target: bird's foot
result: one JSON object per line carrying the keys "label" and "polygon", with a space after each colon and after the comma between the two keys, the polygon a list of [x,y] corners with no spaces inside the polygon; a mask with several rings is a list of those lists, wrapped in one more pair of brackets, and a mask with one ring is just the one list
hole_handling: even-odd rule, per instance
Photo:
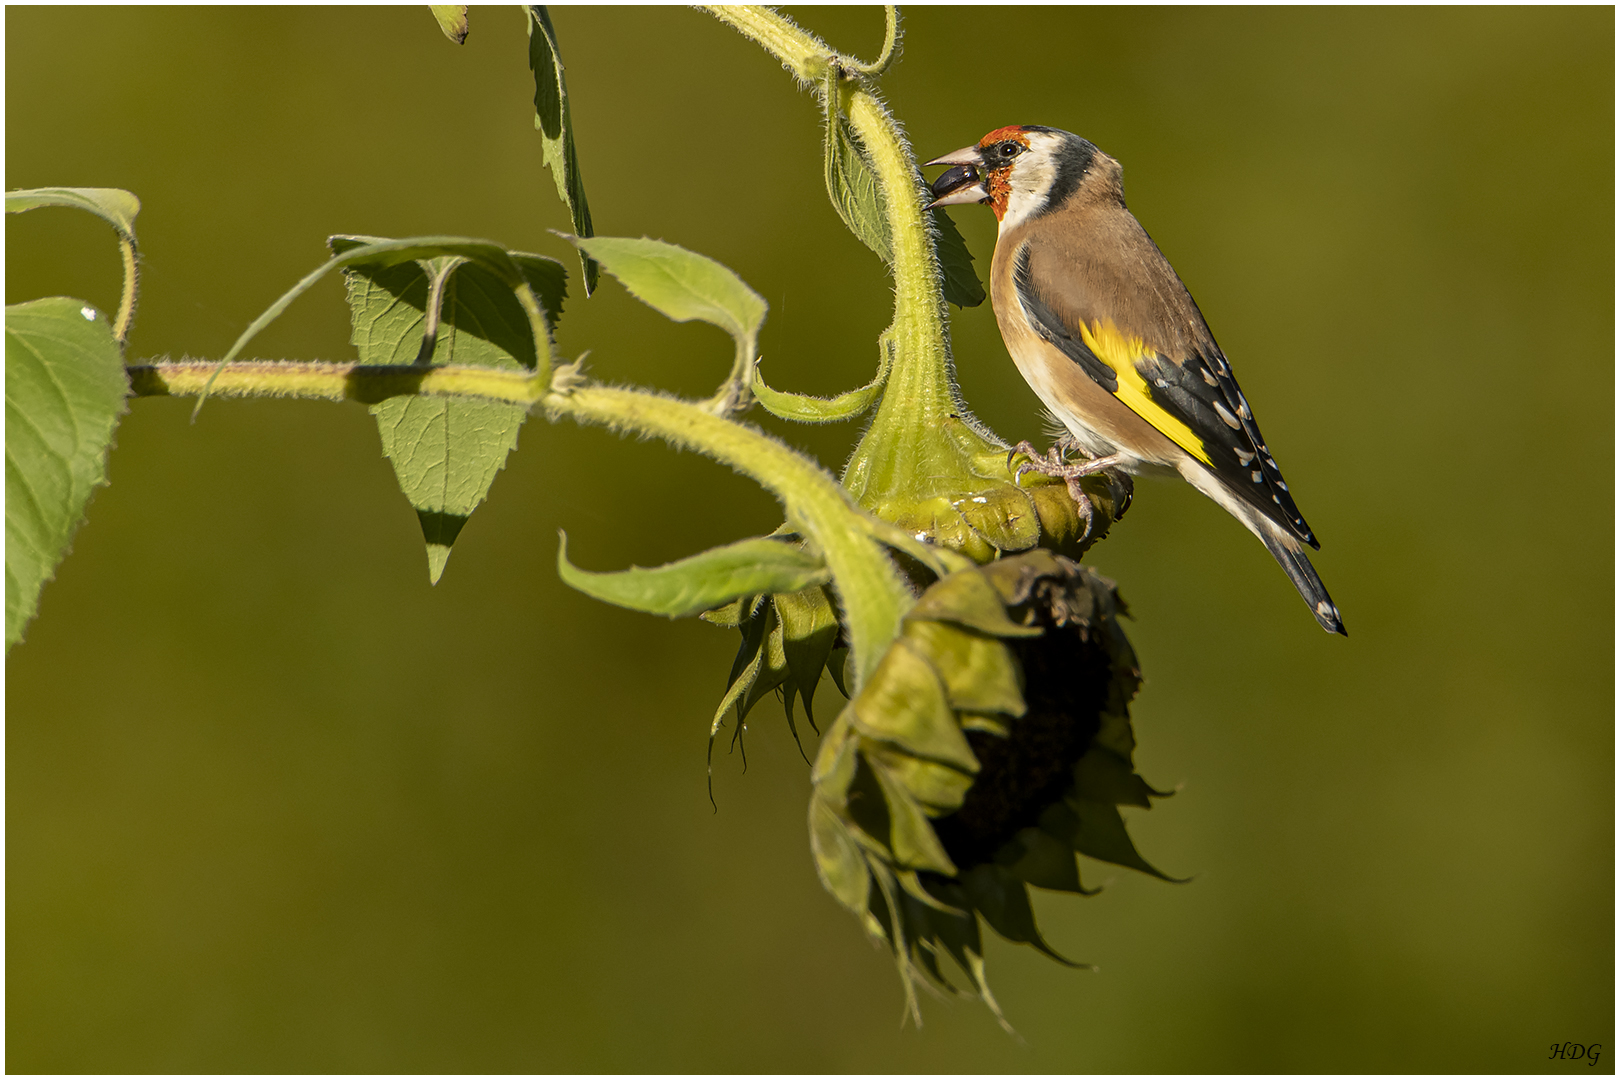
{"label": "bird's foot", "polygon": [[1015,480],[1032,471],[1070,481],[1123,465],[1125,454],[1115,454],[1097,458],[1092,458],[1073,464],[1066,461],[1059,447],[1054,447],[1044,454],[1039,453],[1030,442],[1026,440],[1021,442],[1009,452],[1009,467],[1013,457],[1022,452],[1030,459],[1017,467]]}
{"label": "bird's foot", "polygon": [[[1124,454],[1116,454],[1069,464],[1062,452],[1065,445],[1061,442],[1042,454],[1028,441],[1023,440],[1009,452],[1009,467],[1013,457],[1021,453],[1030,459],[1017,467],[1015,480],[1032,471],[1063,479],[1088,532],[1092,525],[1092,504],[1079,483],[1083,477],[1113,469],[1123,464]],[[1124,508],[1129,505],[1131,491],[1129,479],[1122,474],[1110,474],[1110,490],[1119,509],[1114,517],[1122,516]],[[1113,483],[1116,476],[1121,480],[1122,484]]]}

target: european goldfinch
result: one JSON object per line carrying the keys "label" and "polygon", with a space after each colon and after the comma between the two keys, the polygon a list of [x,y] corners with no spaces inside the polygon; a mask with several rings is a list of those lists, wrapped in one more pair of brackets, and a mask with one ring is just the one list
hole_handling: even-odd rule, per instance
{"label": "european goldfinch", "polygon": [[1066,465],[1056,449],[1044,459],[1023,443],[1033,469],[1069,479],[1110,468],[1138,475],[1173,470],[1254,531],[1280,564],[1325,630],[1345,635],[1343,620],[1302,548],[1319,548],[1269,450],[1231,369],[1185,285],[1124,203],[1121,165],[1082,137],[1044,126],[1010,126],[991,132],[976,144],[926,163],[952,166],[932,184],[933,207],[967,203],[988,203],[1001,223],[991,266],[991,299],[1004,342],[1024,378],[1090,460]]}

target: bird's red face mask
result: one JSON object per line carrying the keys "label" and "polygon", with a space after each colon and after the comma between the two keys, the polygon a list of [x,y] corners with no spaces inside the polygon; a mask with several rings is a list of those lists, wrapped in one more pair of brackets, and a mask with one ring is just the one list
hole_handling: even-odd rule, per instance
{"label": "bird's red face mask", "polygon": [[1029,147],[1029,139],[1022,126],[1009,126],[989,133],[978,143],[927,162],[924,166],[947,165],[952,166],[930,186],[934,199],[926,208],[972,203],[985,203],[991,206],[999,221],[1005,215],[1010,189],[1009,179],[1015,159]]}

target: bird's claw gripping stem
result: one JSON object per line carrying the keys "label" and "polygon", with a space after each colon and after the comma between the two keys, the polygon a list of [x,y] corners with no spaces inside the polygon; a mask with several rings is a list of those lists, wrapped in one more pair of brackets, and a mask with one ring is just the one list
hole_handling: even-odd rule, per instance
{"label": "bird's claw gripping stem", "polygon": [[[1044,453],[1039,452],[1028,440],[1023,440],[1008,452],[1009,469],[1015,455],[1024,454],[1029,459],[1018,466],[1014,474],[1016,481],[1029,471],[1063,479],[1088,532],[1092,525],[1092,505],[1079,483],[1082,477],[1113,469],[1123,463],[1124,455],[1116,454],[1071,464],[1064,459],[1059,444]],[[1129,505],[1130,488],[1126,479],[1124,500],[1114,515],[1116,519],[1123,515],[1124,507]],[[1111,490],[1121,487],[1110,479]],[[1116,504],[1122,501],[1116,497]]]}

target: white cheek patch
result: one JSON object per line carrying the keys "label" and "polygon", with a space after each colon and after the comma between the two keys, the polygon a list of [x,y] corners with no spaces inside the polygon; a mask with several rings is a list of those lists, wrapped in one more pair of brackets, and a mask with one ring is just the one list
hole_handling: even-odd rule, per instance
{"label": "white cheek patch", "polygon": [[1013,229],[1044,207],[1046,194],[1056,179],[1056,160],[1053,153],[1056,142],[1052,136],[1031,132],[1029,150],[1017,158],[1009,177],[1009,192],[1007,208],[999,227],[1003,232]]}

